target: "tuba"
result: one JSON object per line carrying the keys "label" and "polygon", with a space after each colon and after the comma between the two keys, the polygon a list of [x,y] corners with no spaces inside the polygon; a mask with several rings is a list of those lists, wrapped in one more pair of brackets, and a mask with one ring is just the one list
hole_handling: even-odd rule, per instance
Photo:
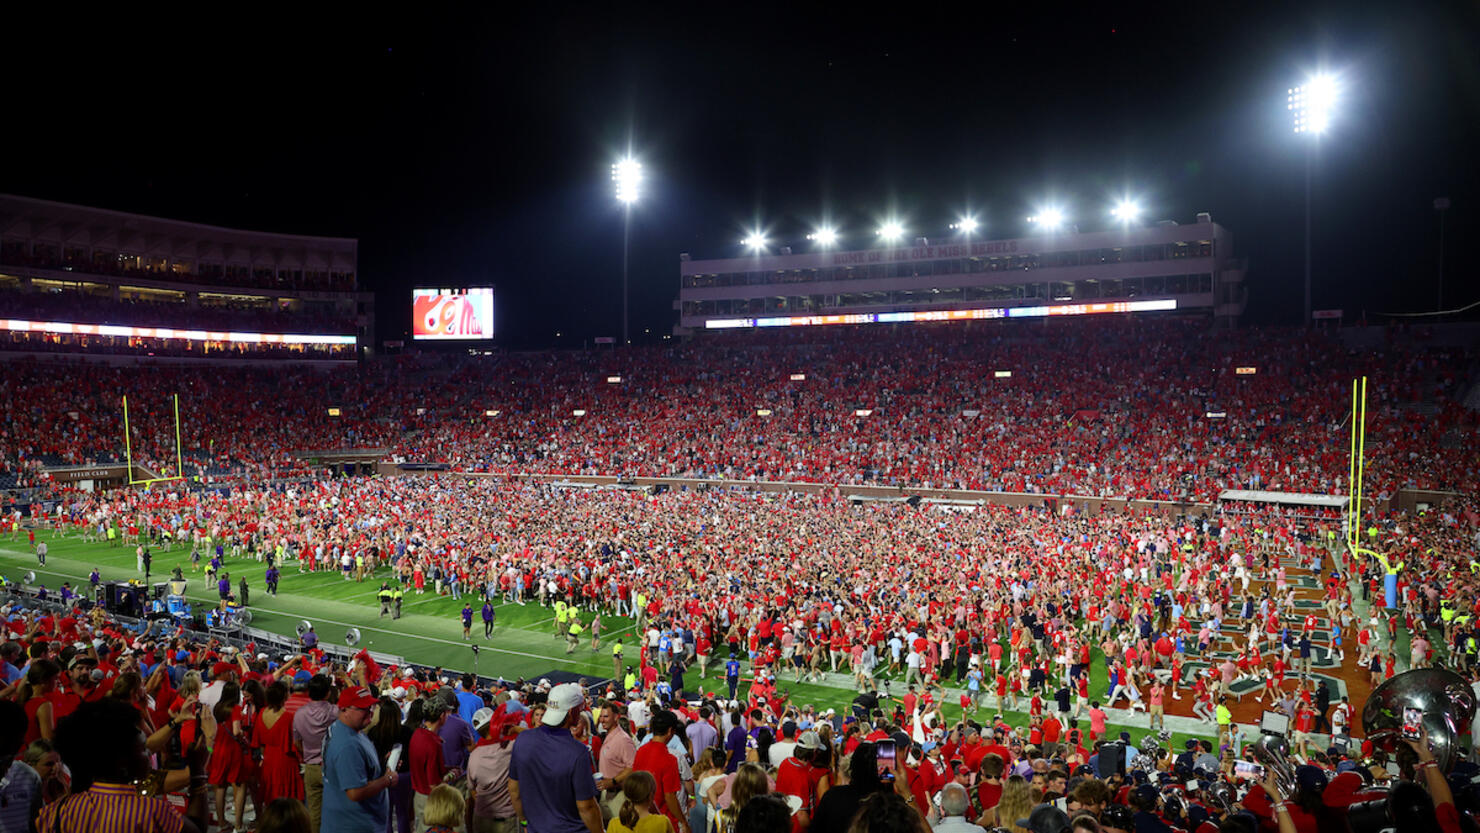
{"label": "tuba", "polygon": [[1459,744],[1460,737],[1469,733],[1476,709],[1475,693],[1465,679],[1452,671],[1436,668],[1411,670],[1397,675],[1373,689],[1362,711],[1362,722],[1365,733],[1375,746],[1391,753],[1399,749],[1405,708],[1419,709],[1430,748],[1441,771],[1447,774],[1465,753]]}
{"label": "tuba", "polygon": [[1298,788],[1294,766],[1290,760],[1290,748],[1288,740],[1282,735],[1274,734],[1263,734],[1247,748],[1256,761],[1268,771],[1274,774],[1276,781],[1284,795],[1289,796],[1294,794]]}

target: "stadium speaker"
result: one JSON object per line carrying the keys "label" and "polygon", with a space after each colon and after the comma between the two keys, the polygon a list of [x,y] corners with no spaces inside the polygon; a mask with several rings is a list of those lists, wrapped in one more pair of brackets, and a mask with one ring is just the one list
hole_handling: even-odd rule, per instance
{"label": "stadium speaker", "polygon": [[300,620],[296,628],[296,632],[299,637],[301,637],[307,632],[313,628],[312,624],[307,620]]}
{"label": "stadium speaker", "polygon": [[253,615],[250,609],[240,609],[236,615],[236,621],[243,625],[249,625],[253,619]]}
{"label": "stadium speaker", "polygon": [[361,639],[361,634],[358,628],[350,628],[346,634],[345,639],[346,645],[353,647],[359,643]]}
{"label": "stadium speaker", "polygon": [[23,584],[34,584],[36,580],[36,573],[33,571],[28,571],[25,575],[23,579]]}

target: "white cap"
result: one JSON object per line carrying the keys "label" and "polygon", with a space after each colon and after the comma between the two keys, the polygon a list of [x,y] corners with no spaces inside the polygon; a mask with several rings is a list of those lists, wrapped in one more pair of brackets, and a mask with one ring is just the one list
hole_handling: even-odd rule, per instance
{"label": "white cap", "polygon": [[571,710],[583,709],[585,705],[585,695],[581,686],[574,683],[568,683],[555,686],[550,690],[547,700],[547,707],[542,722],[549,726],[557,726],[562,725]]}
{"label": "white cap", "polygon": [[397,700],[401,700],[405,698],[407,693],[404,687],[396,686],[398,687],[393,688],[390,693],[392,698]]}

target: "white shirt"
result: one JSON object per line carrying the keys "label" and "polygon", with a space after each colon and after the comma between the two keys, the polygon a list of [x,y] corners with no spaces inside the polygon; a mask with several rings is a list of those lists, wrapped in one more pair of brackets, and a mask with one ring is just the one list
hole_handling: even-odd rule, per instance
{"label": "white shirt", "polygon": [[634,728],[645,728],[648,726],[651,714],[648,706],[646,702],[642,700],[635,700],[628,704],[628,714],[629,720]]}
{"label": "white shirt", "polygon": [[768,754],[771,767],[779,767],[783,761],[792,756],[794,750],[797,744],[796,741],[776,741],[769,747]]}

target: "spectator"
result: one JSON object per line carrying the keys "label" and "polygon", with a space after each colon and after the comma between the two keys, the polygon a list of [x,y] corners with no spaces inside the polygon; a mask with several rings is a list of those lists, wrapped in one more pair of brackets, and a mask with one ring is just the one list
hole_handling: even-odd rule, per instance
{"label": "spectator", "polygon": [[[876,743],[867,741],[859,744],[852,753],[849,772],[849,783],[829,789],[819,802],[810,829],[814,833],[847,833],[854,818],[867,799],[878,793],[899,792],[901,802],[911,806],[917,800],[910,794],[907,777],[901,762],[897,758],[892,781],[882,780],[878,771]],[[913,808],[917,818],[923,824],[922,810]]]}
{"label": "spectator", "polygon": [[311,833],[312,827],[309,811],[303,802],[289,798],[278,798],[266,805],[256,822],[256,833]]}
{"label": "spectator", "polygon": [[728,806],[723,807],[715,814],[715,833],[734,833],[739,815],[750,800],[770,793],[770,784],[764,769],[754,762],[745,762],[732,774],[733,781],[730,787],[730,800]]}
{"label": "spectator", "polygon": [[623,780],[623,803],[618,815],[608,824],[607,833],[671,833],[674,826],[655,801],[656,782],[651,773],[638,769]]}
{"label": "spectator", "polygon": [[437,785],[442,784],[450,773],[445,763],[443,742],[440,732],[448,717],[447,706],[438,698],[424,702],[420,724],[413,734],[408,751],[410,759],[410,771],[413,794],[413,830],[420,831],[425,828],[424,811],[430,793]]}
{"label": "spectator", "polygon": [[471,806],[471,823],[468,827],[469,833],[515,833],[515,811],[508,784],[512,746],[516,733],[512,730],[514,722],[486,707],[474,713],[472,725],[480,733],[480,740],[470,755],[467,772]]}
{"label": "spectator", "polygon": [[[107,698],[81,706],[58,725],[56,744],[63,761],[73,772],[72,795],[41,809],[36,829],[59,833],[205,833],[207,825],[205,737],[197,732],[195,743],[186,750],[187,771],[151,771],[144,738],[137,728],[137,710],[122,701]],[[188,802],[184,814],[177,812],[162,792],[187,788]],[[151,785],[141,794],[140,783]]]}
{"label": "spectator", "polygon": [[966,787],[954,782],[949,782],[942,788],[940,796],[940,820],[933,825],[933,829],[942,833],[986,833],[985,829],[966,820],[966,816],[971,809],[971,799]]}
{"label": "spectator", "polygon": [[734,833],[787,833],[793,829],[793,817],[790,808],[780,795],[774,794],[762,794],[751,799],[740,812],[735,820]]}
{"label": "spectator", "polygon": [[389,815],[388,789],[396,784],[398,775],[393,771],[386,771],[364,731],[371,724],[378,701],[368,688],[349,688],[340,695],[336,721],[327,730],[323,751],[324,808],[321,829],[326,833],[386,833]]}
{"label": "spectator", "polygon": [[332,688],[332,679],[319,673],[310,679],[306,690],[311,702],[298,708],[292,719],[292,737],[299,757],[304,763],[304,789],[312,833],[319,833],[323,804],[323,767],[325,738],[329,729],[338,718],[338,708],[327,700]]}
{"label": "spectator", "polygon": [[579,685],[567,683],[555,686],[550,690],[541,724],[528,731],[521,732],[515,742],[510,764],[509,785],[517,816],[522,823],[527,822],[532,833],[602,833],[601,813],[597,801],[589,751],[572,737],[570,730],[581,720],[585,704],[584,692]]}
{"label": "spectator", "polygon": [[656,785],[653,800],[679,833],[689,833],[687,818],[683,805],[684,789],[678,760],[668,746],[673,739],[678,726],[678,720],[674,713],[665,709],[654,712],[651,718],[648,737],[638,748],[632,765],[633,771],[644,771],[653,775]]}
{"label": "spectator", "polygon": [[462,794],[455,788],[447,784],[439,784],[433,789],[428,797],[424,812],[427,833],[451,833],[464,823],[465,803]]}

